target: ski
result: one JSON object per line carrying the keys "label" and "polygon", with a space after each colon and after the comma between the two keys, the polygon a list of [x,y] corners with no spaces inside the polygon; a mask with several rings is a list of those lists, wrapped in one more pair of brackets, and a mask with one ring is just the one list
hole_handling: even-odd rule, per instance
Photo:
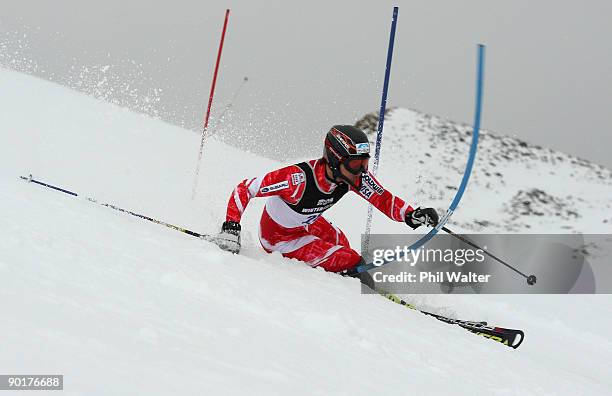
{"label": "ski", "polygon": [[415,310],[429,316],[431,316],[447,324],[455,324],[473,333],[498,342],[506,346],[516,349],[521,345],[524,339],[524,333],[522,330],[499,327],[491,327],[487,322],[483,321],[478,322],[474,321],[468,321],[450,318],[437,314],[421,310],[412,304],[405,301],[393,294],[379,292],[380,295],[398,304],[410,309]]}

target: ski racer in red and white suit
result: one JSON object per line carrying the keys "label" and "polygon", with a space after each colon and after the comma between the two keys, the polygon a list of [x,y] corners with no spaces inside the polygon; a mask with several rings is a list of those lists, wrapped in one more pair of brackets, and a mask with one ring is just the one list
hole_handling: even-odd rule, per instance
{"label": "ski racer in red and white suit", "polygon": [[235,188],[228,202],[226,220],[238,223],[250,200],[255,197],[268,197],[260,222],[259,236],[262,247],[268,252],[277,251],[286,257],[293,258],[303,261],[314,267],[320,266],[329,271],[338,272],[352,268],[360,262],[361,258],[360,254],[351,248],[344,233],[325,219],[321,214],[335,204],[349,189],[368,201],[391,219],[403,223],[407,213],[414,210],[409,204],[389,192],[368,172],[362,173],[356,188],[345,183],[337,184],[329,180],[326,174],[326,164],[322,158],[278,169],[256,178],[244,180]]}
{"label": "ski racer in red and white suit", "polygon": [[368,170],[370,151],[368,137],[362,130],[351,125],[334,125],[325,137],[323,158],[300,163],[276,170],[256,178],[244,180],[235,188],[228,202],[226,218],[217,245],[236,254],[240,247],[240,222],[242,215],[250,200],[255,197],[268,197],[260,222],[259,233],[260,243],[267,252],[279,251],[283,256],[303,261],[314,267],[321,267],[329,271],[351,274],[351,270],[363,261],[359,253],[352,249],[344,233],[321,216],[323,212],[333,206],[350,190],[367,200],[392,220],[403,222],[414,229],[424,224],[435,226],[439,220],[434,208],[414,209],[407,203],[384,189]]}

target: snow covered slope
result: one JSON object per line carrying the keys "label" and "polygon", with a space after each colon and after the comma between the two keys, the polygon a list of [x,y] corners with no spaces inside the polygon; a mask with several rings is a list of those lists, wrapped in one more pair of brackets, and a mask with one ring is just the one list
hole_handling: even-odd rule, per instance
{"label": "snow covered slope", "polygon": [[[509,136],[500,135],[490,131],[481,131],[477,156],[469,187],[452,221],[453,227],[469,232],[502,232],[559,233],[576,232],[597,234],[612,232],[612,172],[608,169],[573,156],[531,144]],[[408,198],[420,202],[433,202],[438,209],[445,211],[453,198],[465,168],[472,127],[407,109],[392,109],[387,111],[380,166],[381,178],[395,191],[405,191]],[[358,125],[375,136],[378,115],[373,113],[358,121]]]}
{"label": "snow covered slope", "polygon": [[[409,394],[607,394],[612,386],[608,367],[612,352],[608,329],[612,323],[612,302],[606,296],[419,296],[412,299],[418,305],[466,319],[486,320],[503,326],[524,328],[528,339],[515,351],[406,309],[377,296],[359,294],[359,283],[274,255],[265,255],[257,245],[256,224],[263,202],[255,200],[244,218],[244,251],[236,257],[196,238],[75,198],[22,182],[17,176],[28,173],[77,192],[201,232],[217,231],[229,193],[240,179],[274,168],[280,164],[211,140],[207,143],[197,200],[189,200],[199,138],[186,131],[26,75],[0,69],[0,257],[0,374],[64,374],[64,394]],[[466,148],[452,145],[454,131],[429,152],[416,150],[429,139],[422,120],[438,121],[403,109],[390,114],[379,177],[398,194],[423,204],[434,200],[437,207],[445,208],[461,175]],[[499,228],[511,212],[493,204],[483,213],[471,207],[482,204],[489,188],[499,188],[494,197],[510,204],[515,195],[503,196],[515,186],[508,162],[498,184],[488,187],[486,174],[476,174],[455,218],[466,230],[484,220]],[[349,197],[329,214],[357,244],[366,207],[357,197]],[[604,200],[610,183],[590,180],[591,170],[567,166],[584,176],[576,188]],[[584,201],[578,209],[582,229],[598,230],[600,215]],[[521,178],[520,189],[539,188],[557,198],[566,196],[550,184],[531,185]],[[375,232],[408,231],[377,218]],[[411,170],[405,152],[422,160],[422,168]],[[409,132],[415,143],[405,147],[398,142]],[[495,138],[482,140],[495,155]],[[426,153],[445,160],[428,164]],[[521,215],[515,227],[533,222]]]}

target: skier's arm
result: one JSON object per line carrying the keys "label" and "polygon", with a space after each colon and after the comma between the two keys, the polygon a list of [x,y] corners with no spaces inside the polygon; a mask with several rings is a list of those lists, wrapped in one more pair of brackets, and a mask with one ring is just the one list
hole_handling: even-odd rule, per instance
{"label": "skier's arm", "polygon": [[278,196],[288,203],[295,203],[300,199],[305,187],[305,177],[303,171],[295,165],[291,165],[265,174],[259,177],[251,179],[246,179],[239,183],[233,191],[228,202],[226,216],[226,221],[239,223],[243,213],[251,199],[255,197],[261,197]]}
{"label": "skier's arm", "polygon": [[400,198],[394,195],[383,187],[374,177],[370,172],[363,172],[358,190],[352,187],[350,188],[360,196],[368,201],[376,207],[380,211],[392,220],[405,223],[406,215],[412,212],[414,208]]}

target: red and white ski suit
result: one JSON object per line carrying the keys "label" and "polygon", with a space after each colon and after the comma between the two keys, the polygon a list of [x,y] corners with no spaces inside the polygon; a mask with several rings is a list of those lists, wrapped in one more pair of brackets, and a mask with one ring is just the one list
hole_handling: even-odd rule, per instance
{"label": "red and white ski suit", "polygon": [[250,200],[255,197],[268,197],[260,222],[259,237],[261,245],[268,253],[278,250],[283,256],[303,261],[314,267],[320,266],[329,271],[338,272],[352,268],[360,262],[361,258],[360,254],[351,248],[344,233],[320,215],[335,204],[349,189],[368,201],[392,220],[404,223],[406,214],[414,210],[411,206],[382,187],[378,181],[367,171],[362,174],[357,189],[344,183],[336,184],[329,181],[325,173],[325,163],[322,158],[285,167],[256,178],[244,180],[236,186],[228,202],[226,221],[240,222],[242,215]]}

